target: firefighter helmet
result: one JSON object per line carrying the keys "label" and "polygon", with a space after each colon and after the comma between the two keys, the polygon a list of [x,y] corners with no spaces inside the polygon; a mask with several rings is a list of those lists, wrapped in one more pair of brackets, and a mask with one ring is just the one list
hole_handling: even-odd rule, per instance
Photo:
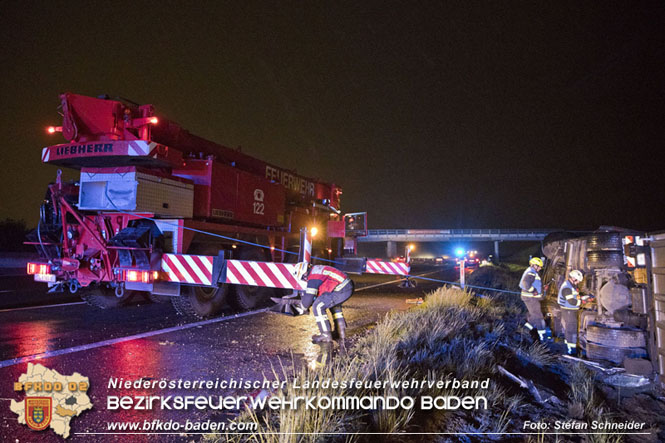
{"label": "firefighter helmet", "polygon": [[569,277],[579,282],[581,282],[583,279],[584,278],[582,273],[578,270],[573,270],[569,273]]}
{"label": "firefighter helmet", "polygon": [[299,280],[304,279],[302,278],[306,275],[308,268],[308,263],[306,262],[300,262],[295,265],[295,266],[293,274],[296,279]]}
{"label": "firefighter helmet", "polygon": [[530,259],[529,264],[533,266],[534,265],[540,266],[542,269],[543,265],[543,261],[540,258],[536,257],[534,257]]}

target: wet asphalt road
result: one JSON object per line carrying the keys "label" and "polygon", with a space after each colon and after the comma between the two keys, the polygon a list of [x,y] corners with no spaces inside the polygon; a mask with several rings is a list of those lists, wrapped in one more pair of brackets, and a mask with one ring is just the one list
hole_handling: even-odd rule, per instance
{"label": "wet asphalt road", "polygon": [[[157,436],[80,435],[75,432],[105,432],[108,421],[177,420],[183,422],[187,419],[224,421],[234,416],[234,412],[221,413],[208,410],[170,411],[108,411],[106,405],[107,395],[247,395],[247,390],[144,391],[108,389],[109,379],[115,377],[133,380],[141,378],[148,379],[262,380],[265,376],[272,379],[272,368],[289,373],[319,356],[322,348],[311,343],[310,338],[317,330],[313,316],[290,317],[270,312],[259,312],[236,318],[237,311],[229,310],[223,314],[224,320],[191,327],[196,321],[177,316],[171,305],[147,303],[141,298],[129,306],[107,310],[98,310],[60,295],[52,301],[70,303],[47,307],[28,306],[16,309],[0,309],[0,367],[0,392],[0,441],[62,441],[51,431],[35,433],[16,423],[16,415],[9,410],[10,399],[22,400],[23,394],[13,393],[13,383],[27,369],[27,361],[16,363],[9,360],[89,345],[92,348],[31,360],[66,375],[78,372],[90,379],[89,395],[94,407],[72,420],[70,441],[115,441],[120,437],[129,441],[190,441],[198,436],[161,435]],[[403,289],[393,284],[358,291],[343,307],[349,327],[347,337],[351,341],[391,310],[409,309],[406,298],[418,297],[440,284],[421,281],[417,288]],[[25,295],[34,298],[34,286],[26,282],[22,284],[14,282],[13,296],[19,299]],[[374,276],[356,278],[356,289],[391,280],[395,278]],[[454,280],[454,271],[438,269],[428,277]],[[167,328],[176,329],[141,338],[131,336],[161,330]],[[114,344],[99,345],[104,341],[118,339]]]}

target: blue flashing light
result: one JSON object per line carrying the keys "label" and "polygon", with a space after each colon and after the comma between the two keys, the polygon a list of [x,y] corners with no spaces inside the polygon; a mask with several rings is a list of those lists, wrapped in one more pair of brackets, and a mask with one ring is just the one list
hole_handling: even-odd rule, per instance
{"label": "blue flashing light", "polygon": [[456,256],[460,257],[464,255],[465,254],[465,250],[462,248],[456,248],[455,251]]}

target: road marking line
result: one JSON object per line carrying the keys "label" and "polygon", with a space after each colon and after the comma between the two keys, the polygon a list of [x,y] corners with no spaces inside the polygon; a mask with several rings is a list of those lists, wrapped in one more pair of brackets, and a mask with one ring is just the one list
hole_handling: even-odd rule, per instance
{"label": "road marking line", "polygon": [[86,303],[82,301],[80,302],[75,302],[60,304],[45,305],[41,306],[27,307],[14,308],[4,309],[0,310],[0,312],[20,311],[21,310],[39,309],[46,308],[58,307],[75,305],[86,304]]}
{"label": "road marking line", "polygon": [[11,360],[0,361],[0,368],[3,368],[35,360],[40,360],[53,357],[97,348],[134,340],[141,339],[163,334],[224,321],[249,316],[268,311],[271,308],[263,308],[263,309],[241,313],[223,317],[200,321],[198,322],[156,330],[108,340],[53,351],[49,351],[38,354],[10,359]]}

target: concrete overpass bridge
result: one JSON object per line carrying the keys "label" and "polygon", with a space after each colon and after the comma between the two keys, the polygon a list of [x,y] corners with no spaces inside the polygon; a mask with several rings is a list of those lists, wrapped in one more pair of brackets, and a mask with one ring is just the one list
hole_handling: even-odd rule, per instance
{"label": "concrete overpass bridge", "polygon": [[522,241],[535,242],[542,241],[549,233],[560,231],[562,229],[377,229],[368,231],[368,236],[358,237],[357,241],[362,243],[379,242],[387,242],[387,257],[397,257],[397,242],[437,242],[460,241],[489,241],[494,242],[495,257],[499,258],[499,242],[504,241]]}

